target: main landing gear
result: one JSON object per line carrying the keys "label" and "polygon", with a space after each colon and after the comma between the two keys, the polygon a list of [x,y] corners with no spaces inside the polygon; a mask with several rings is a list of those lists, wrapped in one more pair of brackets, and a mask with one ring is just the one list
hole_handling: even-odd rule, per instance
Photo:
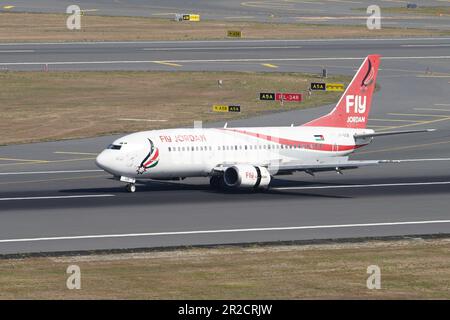
{"label": "main landing gear", "polygon": [[136,185],[133,183],[129,183],[128,185],[127,183],[126,189],[128,192],[133,193],[136,191]]}

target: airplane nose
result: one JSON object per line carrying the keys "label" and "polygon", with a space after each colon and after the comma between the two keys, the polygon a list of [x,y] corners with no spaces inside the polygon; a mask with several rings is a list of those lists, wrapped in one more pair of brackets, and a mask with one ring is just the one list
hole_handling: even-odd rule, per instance
{"label": "airplane nose", "polygon": [[106,153],[108,152],[103,151],[96,157],[95,164],[100,168],[110,173],[113,173],[112,166],[112,161],[111,157]]}
{"label": "airplane nose", "polygon": [[104,152],[101,152],[96,158],[95,162],[96,166],[102,169],[104,169],[104,165],[105,159]]}

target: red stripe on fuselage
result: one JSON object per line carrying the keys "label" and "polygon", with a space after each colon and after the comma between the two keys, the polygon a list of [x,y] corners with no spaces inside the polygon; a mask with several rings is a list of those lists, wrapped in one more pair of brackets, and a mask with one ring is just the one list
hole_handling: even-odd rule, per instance
{"label": "red stripe on fuselage", "polygon": [[269,141],[285,145],[300,145],[304,149],[319,151],[345,151],[352,150],[361,147],[365,145],[334,145],[322,143],[314,142],[310,142],[300,141],[283,138],[275,137],[258,133],[251,132],[243,130],[235,129],[222,129],[225,130],[235,132],[251,136]]}

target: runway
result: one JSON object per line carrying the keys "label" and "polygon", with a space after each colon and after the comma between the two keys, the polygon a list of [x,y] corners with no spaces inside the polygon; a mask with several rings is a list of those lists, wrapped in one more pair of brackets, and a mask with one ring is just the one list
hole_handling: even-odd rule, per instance
{"label": "runway", "polygon": [[[236,192],[220,193],[209,189],[207,179],[187,179],[181,182],[150,182],[138,185],[137,194],[124,193],[123,185],[97,169],[94,164],[95,155],[116,137],[107,137],[0,147],[0,253],[109,249],[275,241],[450,233],[450,212],[448,208],[450,192],[450,162],[392,164],[346,172],[343,176],[332,173],[317,174],[315,178],[304,174],[276,177],[272,190],[266,193]],[[384,54],[378,80],[380,90],[375,94],[369,126],[377,130],[396,130],[436,128],[436,132],[406,136],[381,137],[354,155],[353,159],[395,159],[450,158],[450,66],[447,46],[449,39],[407,40],[339,40],[328,43],[318,41],[266,42],[239,42],[238,47],[255,46],[260,48],[231,49],[228,42],[196,43],[202,50],[191,49],[193,44],[170,42],[149,43],[73,45],[76,50],[55,44],[2,46],[0,50],[37,50],[33,53],[0,54],[1,62],[84,61],[99,59],[110,60],[126,56],[131,59],[163,60],[178,63],[179,67],[154,63],[110,64],[105,69],[160,70],[211,70],[303,72],[319,72],[324,65],[333,73],[352,75],[365,55],[375,51]],[[290,125],[303,123],[329,111],[331,106],[271,114],[229,122],[228,126]],[[103,69],[97,65],[50,66],[66,70]],[[268,59],[276,68],[263,67],[260,59]],[[179,50],[138,50],[143,48],[184,48]],[[204,126],[223,126],[222,121]],[[225,50],[210,49],[224,46]]]}
{"label": "runway", "polygon": [[[137,0],[104,1],[100,0],[81,0],[76,3],[88,14],[92,14],[116,16],[139,16],[172,19],[176,13],[193,13],[201,15],[201,19],[210,20],[241,21],[254,21],[280,23],[344,24],[354,24],[365,25],[368,14],[366,14],[367,7],[371,5],[377,5],[381,6],[382,26],[408,28],[433,28],[446,29],[450,28],[450,17],[446,15],[428,15],[391,13],[383,9],[394,7],[406,7],[406,2],[400,1],[373,0],[345,1],[328,0],[296,1],[270,1],[258,0],[254,1],[224,0],[211,1],[203,0],[189,2],[177,0],[157,0],[151,1]],[[65,13],[68,6],[74,2],[63,0],[41,0],[37,1],[17,0],[13,2],[14,7],[3,11],[22,12],[42,12]],[[417,0],[413,2],[420,6],[448,6],[448,2],[436,0]]]}
{"label": "runway", "polygon": [[[288,71],[295,67],[316,66],[316,73],[320,67],[339,67],[348,62],[353,63],[371,53],[377,53],[383,56],[383,68],[392,65],[401,70],[414,71],[411,67],[418,63],[437,64],[435,72],[443,72],[450,59],[450,38],[405,38],[401,39],[333,39],[311,40],[262,40],[186,41],[122,42],[58,43],[0,43],[0,67],[4,70],[29,70],[33,71],[48,70],[123,70],[212,71],[242,70],[249,71]],[[268,68],[266,63],[274,64],[276,68]],[[421,71],[426,71],[426,65]]]}

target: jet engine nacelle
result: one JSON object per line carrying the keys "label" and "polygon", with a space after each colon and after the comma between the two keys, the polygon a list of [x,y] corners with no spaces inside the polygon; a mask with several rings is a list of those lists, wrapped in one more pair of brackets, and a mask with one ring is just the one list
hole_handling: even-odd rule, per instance
{"label": "jet engine nacelle", "polygon": [[225,185],[229,187],[243,188],[267,189],[271,180],[270,172],[264,167],[248,165],[236,165],[234,166],[228,167],[225,171],[223,176]]}

